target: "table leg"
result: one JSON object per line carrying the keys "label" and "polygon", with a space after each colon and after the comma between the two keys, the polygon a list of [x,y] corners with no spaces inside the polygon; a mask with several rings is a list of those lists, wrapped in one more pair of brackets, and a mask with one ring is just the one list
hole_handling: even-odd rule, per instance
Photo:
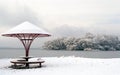
{"label": "table leg", "polygon": [[29,68],[29,63],[26,63],[26,68]]}
{"label": "table leg", "polygon": [[39,63],[39,67],[41,67],[41,63]]}
{"label": "table leg", "polygon": [[[29,63],[26,63],[26,68],[29,68]],[[28,58],[26,58],[26,61],[28,61]]]}

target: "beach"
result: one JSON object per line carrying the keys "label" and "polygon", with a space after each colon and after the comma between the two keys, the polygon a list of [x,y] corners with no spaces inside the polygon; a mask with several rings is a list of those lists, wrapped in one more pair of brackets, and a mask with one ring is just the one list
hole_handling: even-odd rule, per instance
{"label": "beach", "polygon": [[47,57],[41,58],[46,61],[45,62],[42,66],[41,68],[24,69],[17,69],[7,68],[12,64],[9,61],[14,59],[0,59],[0,75],[120,75],[119,67],[120,65],[120,58],[108,59],[102,59],[96,58],[98,59],[89,58],[85,58],[70,56],[72,57]]}
{"label": "beach", "polygon": [[43,63],[41,68],[37,68],[21,69],[14,69],[10,67],[13,64],[9,62],[12,60],[21,58],[20,57],[20,56],[24,56],[24,49],[1,49],[0,52],[0,75],[81,75],[79,74],[84,75],[120,75],[119,67],[120,63],[120,52],[118,51],[68,51],[58,50],[60,51],[53,50],[49,50],[31,49],[30,52],[31,50],[30,55],[33,56],[35,57],[30,59],[30,61],[34,61],[38,59],[41,59],[45,61],[45,63]]}

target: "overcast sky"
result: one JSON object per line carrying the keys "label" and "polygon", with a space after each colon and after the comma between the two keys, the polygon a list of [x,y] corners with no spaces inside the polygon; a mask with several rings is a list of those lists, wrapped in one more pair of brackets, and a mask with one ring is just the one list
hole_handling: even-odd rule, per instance
{"label": "overcast sky", "polygon": [[[76,36],[81,35],[81,33],[91,32],[92,33],[114,34],[120,35],[120,0],[0,0],[0,33],[7,31],[9,29],[10,29],[18,24],[19,24],[25,21],[29,21],[32,23],[49,31],[55,36]],[[7,41],[11,42],[10,41],[9,39],[4,37],[0,37],[1,46],[12,46],[7,43]]]}

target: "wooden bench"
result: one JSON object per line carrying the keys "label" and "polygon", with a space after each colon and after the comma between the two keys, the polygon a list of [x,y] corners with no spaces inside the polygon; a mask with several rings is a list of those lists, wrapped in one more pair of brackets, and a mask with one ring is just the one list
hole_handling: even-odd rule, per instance
{"label": "wooden bench", "polygon": [[46,62],[44,61],[9,61],[15,65],[13,66],[17,66],[17,64],[21,64],[26,65],[28,66],[25,66],[29,68],[29,64],[39,64],[38,68],[39,67],[43,66],[42,65],[42,63]]}

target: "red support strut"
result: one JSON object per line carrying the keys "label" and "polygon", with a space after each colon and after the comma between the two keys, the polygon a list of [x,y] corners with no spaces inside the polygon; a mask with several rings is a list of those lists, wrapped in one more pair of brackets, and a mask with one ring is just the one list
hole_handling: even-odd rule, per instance
{"label": "red support strut", "polygon": [[25,56],[28,57],[29,55],[29,50],[32,43],[35,38],[38,37],[38,34],[16,34],[16,36],[22,43],[25,49]]}

